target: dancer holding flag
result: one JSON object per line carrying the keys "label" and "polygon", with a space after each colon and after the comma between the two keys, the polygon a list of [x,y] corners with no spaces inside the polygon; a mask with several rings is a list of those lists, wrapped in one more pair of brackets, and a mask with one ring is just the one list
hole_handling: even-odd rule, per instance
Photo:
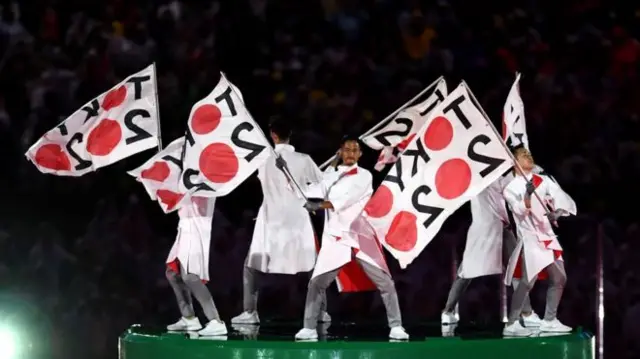
{"label": "dancer holding flag", "polygon": [[[472,217],[472,222],[467,233],[467,238],[462,261],[457,276],[450,289],[447,301],[441,316],[442,325],[458,323],[459,318],[454,311],[459,300],[473,278],[490,275],[502,274],[503,263],[507,262],[516,246],[517,241],[510,226],[504,198],[502,193],[507,184],[511,182],[514,178],[510,170],[508,174],[498,179],[470,201]],[[523,306],[522,317],[525,327],[539,327],[540,319],[531,307],[529,296],[526,295]]]}
{"label": "dancer holding flag", "polygon": [[342,143],[340,153],[343,164],[334,169],[326,171],[321,181],[308,187],[305,193],[308,197],[325,199],[321,202],[307,202],[304,207],[311,211],[327,210],[321,248],[312,277],[309,283],[304,316],[304,327],[294,337],[299,340],[315,340],[318,336],[316,328],[321,306],[323,293],[330,284],[336,278],[343,267],[355,260],[366,274],[364,278],[372,281],[380,292],[386,309],[390,331],[389,338],[402,340],[410,338],[403,327],[397,294],[393,280],[383,259],[381,249],[377,244],[373,250],[363,240],[359,230],[352,227],[360,219],[365,205],[372,195],[372,174],[356,164],[362,153],[358,139],[354,137],[346,137]]}
{"label": "dancer holding flag", "polygon": [[[513,295],[508,321],[502,334],[512,336],[528,336],[533,333],[530,329],[523,327],[518,320],[528,294],[540,273],[544,270],[550,279],[545,314],[539,328],[543,332],[570,332],[571,328],[561,323],[556,317],[558,308],[567,279],[562,256],[562,248],[551,226],[560,216],[575,215],[577,211],[575,204],[567,194],[553,181],[548,176],[533,174],[534,164],[533,157],[525,147],[519,147],[514,153],[520,173],[504,188],[504,196],[513,214],[520,242],[512,254],[506,274],[505,283],[509,286],[517,266],[521,268],[522,278]],[[539,201],[531,199],[534,193],[545,201],[544,205]],[[546,206],[552,207],[551,212],[547,212]]]}
{"label": "dancer holding flag", "polygon": [[[209,260],[211,228],[215,202],[215,198],[189,197],[179,191],[181,161],[185,139],[181,136],[138,168],[129,172],[139,182],[143,184],[151,199],[156,200],[166,214],[177,208],[179,217],[178,234],[167,259],[166,277],[174,291],[182,317],[175,323],[166,328],[171,331],[198,331],[201,336],[214,336],[228,334],[225,324],[221,321],[212,297],[204,282],[209,281]],[[204,329],[195,314],[192,303],[192,295],[198,300],[209,322]]]}
{"label": "dancer holding flag", "polygon": [[[313,269],[316,258],[315,236],[309,215],[303,207],[304,201],[296,196],[290,189],[289,179],[284,173],[283,161],[288,163],[288,168],[295,182],[302,184],[319,182],[323,174],[308,155],[297,152],[289,143],[292,131],[288,123],[277,117],[270,125],[270,135],[275,145],[276,156],[271,156],[259,170],[258,177],[261,183],[264,198],[257,217],[250,249],[245,262],[243,274],[243,313],[233,318],[232,324],[259,324],[257,308],[258,292],[256,283],[260,273],[295,274],[301,272],[308,272]],[[326,298],[323,290],[323,310],[319,321],[327,322],[331,320],[326,310]]]}
{"label": "dancer holding flag", "polygon": [[[221,321],[212,297],[204,282],[209,281],[209,256],[212,219],[214,211],[215,198],[193,197],[183,203],[178,212],[180,218],[177,237],[167,259],[166,276],[175,294],[182,317],[175,323],[166,327],[170,331],[194,331],[199,330],[198,334],[202,336],[210,336],[227,335],[227,329],[225,323]],[[204,329],[195,314],[192,303],[192,295],[198,300],[209,322]]]}

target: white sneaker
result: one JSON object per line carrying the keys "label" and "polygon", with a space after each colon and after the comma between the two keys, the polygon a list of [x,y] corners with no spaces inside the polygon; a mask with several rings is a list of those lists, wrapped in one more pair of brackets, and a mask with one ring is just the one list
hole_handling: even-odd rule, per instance
{"label": "white sneaker", "polygon": [[296,341],[297,340],[317,340],[318,338],[318,334],[316,329],[314,329],[302,328],[295,336]]}
{"label": "white sneaker", "polygon": [[167,331],[196,331],[202,329],[202,325],[197,317],[189,318],[183,317],[175,323],[167,326]]}
{"label": "white sneaker", "polygon": [[322,323],[330,323],[331,321],[331,316],[327,313],[329,312],[323,311],[320,316],[319,320],[318,321]]}
{"label": "white sneaker", "polygon": [[215,319],[207,323],[206,327],[197,333],[201,336],[221,336],[227,334],[227,329],[225,323],[219,320]]}
{"label": "white sneaker", "polygon": [[521,325],[519,321],[517,321],[510,325],[506,324],[503,330],[503,336],[522,337],[527,337],[533,335],[533,331],[530,329],[526,328]]}
{"label": "white sneaker", "polygon": [[251,312],[246,312],[246,311],[231,319],[231,323],[236,324],[259,324],[260,322],[259,317],[257,311]]}
{"label": "white sneaker", "polygon": [[444,310],[441,314],[441,324],[446,325],[453,324],[457,324],[459,321],[459,317],[458,313],[448,312],[444,312]]}
{"label": "white sneaker", "polygon": [[391,339],[400,340],[408,340],[409,336],[406,332],[402,326],[397,326],[392,328],[391,329],[389,335],[390,340]]}
{"label": "white sneaker", "polygon": [[571,332],[572,328],[563,324],[557,318],[550,321],[544,320],[542,320],[539,329],[542,332],[565,333]]}
{"label": "white sneaker", "polygon": [[444,337],[454,337],[455,335],[455,331],[457,327],[457,324],[446,324],[441,326],[441,330],[443,338]]}
{"label": "white sneaker", "polygon": [[542,321],[538,315],[534,312],[531,313],[531,314],[527,316],[523,315],[521,316],[522,320],[523,323],[526,328],[536,328],[540,327]]}

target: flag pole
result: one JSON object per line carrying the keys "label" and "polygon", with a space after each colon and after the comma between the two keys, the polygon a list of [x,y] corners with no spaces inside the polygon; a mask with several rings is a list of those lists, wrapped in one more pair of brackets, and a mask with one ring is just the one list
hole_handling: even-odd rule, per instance
{"label": "flag pole", "polygon": [[[499,141],[510,157],[514,163],[514,167],[518,173],[524,177],[524,171],[516,160],[515,156],[506,144],[501,136],[480,104],[477,99],[464,80],[460,82],[467,90],[467,91],[471,97],[471,99],[484,116],[486,121],[489,125],[493,131],[496,136],[502,140]],[[539,196],[537,192],[534,191],[533,194],[542,206],[547,214],[551,213],[545,204]],[[553,224],[557,226],[557,222]]]}
{"label": "flag pole", "polygon": [[[391,120],[401,111],[408,107],[423,95],[430,90],[436,86],[438,82],[442,80],[444,76],[441,76],[433,82],[419,93],[398,108],[374,126],[359,137],[360,140],[369,135],[388,123]],[[337,155],[334,155],[319,166],[319,168],[323,170],[334,160]]]}
{"label": "flag pole", "polygon": [[160,106],[158,92],[158,81],[156,69],[156,64],[155,62],[152,64],[153,68],[153,73],[155,89],[156,108],[157,116],[157,121],[158,135],[157,133],[158,141],[158,151],[159,153],[162,149],[162,138],[161,133],[160,112],[159,110]]}
{"label": "flag pole", "polygon": [[[309,201],[308,200],[298,183],[294,179],[288,168],[285,167],[282,171],[289,181],[293,183],[305,201]],[[275,150],[273,146],[269,145],[269,149],[271,150],[272,154],[278,157],[279,155]],[[260,126],[257,126],[259,131],[265,139],[269,142],[264,132]],[[241,97],[235,90],[233,86],[230,86],[232,92],[240,99]],[[225,74],[221,70],[221,78],[223,78],[230,84],[232,83],[226,78]],[[251,114],[245,106],[246,111],[247,109],[247,113],[252,120],[257,123]]]}

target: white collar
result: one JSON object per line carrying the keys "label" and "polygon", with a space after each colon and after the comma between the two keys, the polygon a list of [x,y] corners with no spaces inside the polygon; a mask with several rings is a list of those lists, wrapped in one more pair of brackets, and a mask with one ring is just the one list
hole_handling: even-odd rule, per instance
{"label": "white collar", "polygon": [[293,146],[289,144],[284,144],[280,143],[282,144],[276,144],[273,148],[277,151],[283,151],[294,152],[295,149],[294,146]]}

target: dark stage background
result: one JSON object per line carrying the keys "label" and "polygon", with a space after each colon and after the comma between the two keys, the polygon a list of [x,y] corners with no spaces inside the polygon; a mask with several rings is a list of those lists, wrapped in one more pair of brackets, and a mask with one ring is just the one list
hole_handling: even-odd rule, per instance
{"label": "dark stage background", "polygon": [[[640,90],[638,86],[640,4],[636,1],[568,0],[489,1],[313,0],[144,1],[140,0],[34,0],[2,2],[0,84],[0,291],[0,315],[21,322],[25,333],[33,333],[33,344],[49,352],[45,357],[72,358],[115,358],[118,335],[133,323],[167,324],[176,320],[179,314],[164,275],[164,261],[176,233],[177,215],[165,215],[126,172],[145,161],[151,151],[76,179],[41,174],[22,155],[37,138],[83,104],[129,74],[155,61],[158,67],[163,139],[165,144],[182,135],[191,105],[211,91],[221,68],[243,92],[246,103],[262,126],[272,114],[291,118],[297,126],[293,144],[320,163],[331,155],[344,132],[362,133],[439,76],[445,75],[451,88],[464,78],[496,124],[516,70],[523,73],[521,84],[532,151],[540,165],[551,172],[578,204],[579,216],[562,221],[559,231],[569,278],[558,318],[567,324],[595,330],[596,242],[599,227],[603,229],[606,306],[606,349],[611,358],[636,358],[640,344],[639,263],[640,223],[637,213],[640,173]],[[241,273],[261,195],[259,185],[254,179],[218,202],[213,227],[210,290],[225,321],[241,311]],[[448,221],[439,236],[405,272],[393,267],[405,320],[437,321],[451,281],[452,248],[461,254],[470,217],[467,205]],[[305,277],[272,277],[265,281],[259,305],[262,318],[300,320],[304,308]],[[460,305],[463,320],[499,321],[498,277],[476,280]],[[384,311],[377,293],[338,296],[333,286],[329,294],[329,310],[335,320],[358,320],[372,316],[384,322]],[[540,314],[544,305],[544,283],[534,290],[533,304]],[[376,154],[367,152],[363,163],[370,169]]]}

